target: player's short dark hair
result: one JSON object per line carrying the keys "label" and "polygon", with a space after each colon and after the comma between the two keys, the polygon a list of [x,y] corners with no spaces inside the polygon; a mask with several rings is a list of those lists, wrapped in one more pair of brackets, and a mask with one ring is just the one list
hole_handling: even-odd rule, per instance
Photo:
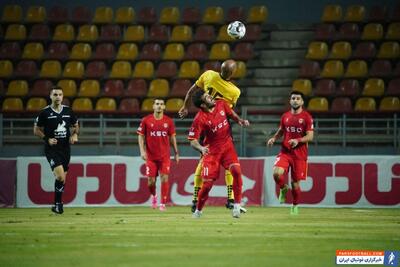
{"label": "player's short dark hair", "polygon": [[164,98],[157,97],[153,99],[153,105],[157,99],[158,100],[165,102],[164,103],[165,105],[166,102]]}
{"label": "player's short dark hair", "polygon": [[302,92],[295,90],[293,90],[292,92],[291,90],[290,97],[293,95],[300,95],[303,100],[304,100],[304,94]]}
{"label": "player's short dark hair", "polygon": [[62,87],[57,85],[55,85],[51,87],[50,90],[50,94],[52,94],[53,90],[62,90],[63,91]]}
{"label": "player's short dark hair", "polygon": [[192,96],[192,103],[198,108],[202,107],[201,106],[204,102],[202,98],[202,96],[203,96],[205,92],[202,90],[197,90]]}

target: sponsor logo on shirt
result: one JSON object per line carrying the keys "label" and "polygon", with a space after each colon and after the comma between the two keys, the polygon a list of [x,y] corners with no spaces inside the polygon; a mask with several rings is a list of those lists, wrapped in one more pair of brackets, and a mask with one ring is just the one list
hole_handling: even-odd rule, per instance
{"label": "sponsor logo on shirt", "polygon": [[217,130],[222,128],[223,126],[228,125],[228,122],[226,118],[225,120],[217,125],[213,128],[211,129],[214,134]]}
{"label": "sponsor logo on shirt", "polygon": [[66,123],[63,120],[61,124],[60,122],[54,132],[54,137],[57,138],[66,138],[67,133],[67,129],[65,127]]}
{"label": "sponsor logo on shirt", "polygon": [[150,136],[153,137],[164,137],[168,136],[168,133],[165,131],[150,131]]}
{"label": "sponsor logo on shirt", "polygon": [[302,128],[298,128],[291,126],[287,126],[286,129],[287,132],[296,133],[294,132],[301,133],[303,132]]}

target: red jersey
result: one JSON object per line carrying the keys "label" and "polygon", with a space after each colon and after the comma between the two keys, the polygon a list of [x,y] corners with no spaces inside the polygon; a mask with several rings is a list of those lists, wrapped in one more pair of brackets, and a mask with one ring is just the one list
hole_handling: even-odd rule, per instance
{"label": "red jersey", "polygon": [[210,153],[216,153],[221,149],[219,148],[228,142],[232,142],[231,131],[228,119],[232,114],[232,110],[228,104],[225,100],[216,100],[216,104],[212,112],[206,112],[200,109],[196,115],[193,122],[189,132],[188,139],[191,140],[200,138],[200,134],[205,136],[204,145],[210,145]]}
{"label": "red jersey", "polygon": [[308,152],[308,143],[300,143],[294,148],[291,147],[288,142],[291,139],[296,139],[305,136],[307,131],[313,131],[313,120],[311,115],[306,111],[304,110],[298,114],[293,114],[290,110],[282,115],[280,123],[280,127],[283,131],[283,139],[281,152],[288,153],[294,156],[296,159],[307,160]]}
{"label": "red jersey", "polygon": [[170,136],[175,135],[175,127],[172,119],[165,115],[160,119],[156,119],[152,113],[143,118],[137,130],[137,134],[145,136],[146,150],[147,155],[149,160],[160,160],[170,157]]}

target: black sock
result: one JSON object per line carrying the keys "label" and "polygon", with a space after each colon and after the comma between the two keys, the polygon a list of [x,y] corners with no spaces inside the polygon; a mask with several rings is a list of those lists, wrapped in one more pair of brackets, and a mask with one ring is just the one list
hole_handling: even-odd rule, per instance
{"label": "black sock", "polygon": [[62,181],[56,180],[55,181],[55,203],[62,203],[62,194],[64,190],[64,183]]}

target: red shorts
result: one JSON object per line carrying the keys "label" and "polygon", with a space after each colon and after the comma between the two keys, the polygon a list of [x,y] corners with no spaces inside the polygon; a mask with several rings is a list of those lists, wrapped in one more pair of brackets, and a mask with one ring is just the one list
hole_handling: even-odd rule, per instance
{"label": "red shorts", "polygon": [[202,171],[201,176],[205,179],[211,179],[216,180],[219,175],[219,168],[221,164],[225,169],[229,169],[232,164],[239,164],[239,162],[236,151],[234,147],[233,143],[229,143],[220,149],[219,153],[212,153],[205,155],[202,159]]}
{"label": "red shorts", "polygon": [[280,152],[277,156],[277,157],[274,164],[275,167],[280,167],[282,168],[286,171],[284,172],[288,171],[289,165],[290,167],[292,180],[296,182],[300,180],[305,180],[307,177],[307,160],[303,160],[295,159],[291,156],[287,154]]}
{"label": "red shorts", "polygon": [[149,177],[155,177],[159,174],[164,174],[168,175],[170,171],[170,159],[168,158],[161,160],[147,160],[146,165],[146,175]]}

